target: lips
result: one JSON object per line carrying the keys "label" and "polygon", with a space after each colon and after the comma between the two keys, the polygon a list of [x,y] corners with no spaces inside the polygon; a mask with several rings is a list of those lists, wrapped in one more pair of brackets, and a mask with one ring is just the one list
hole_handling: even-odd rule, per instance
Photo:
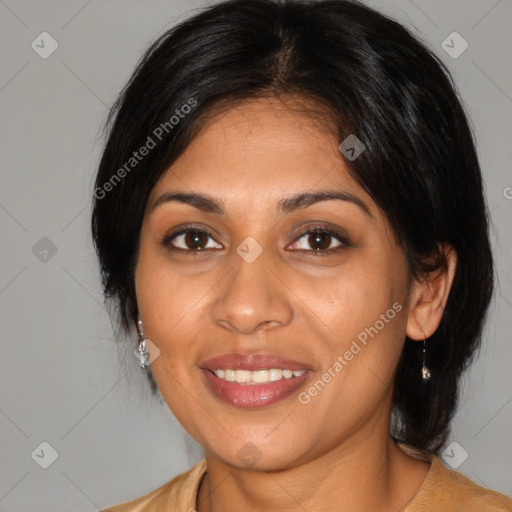
{"label": "lips", "polygon": [[[200,365],[207,386],[212,393],[225,402],[236,407],[245,408],[257,408],[273,404],[288,397],[301,387],[304,381],[308,379],[313,372],[308,366],[303,363],[274,355],[264,354],[252,354],[248,355],[234,354],[227,354],[208,360]],[[214,372],[218,370],[245,370],[252,371],[269,369],[270,368],[295,371],[305,370],[301,375],[262,384],[229,382],[216,376]]]}

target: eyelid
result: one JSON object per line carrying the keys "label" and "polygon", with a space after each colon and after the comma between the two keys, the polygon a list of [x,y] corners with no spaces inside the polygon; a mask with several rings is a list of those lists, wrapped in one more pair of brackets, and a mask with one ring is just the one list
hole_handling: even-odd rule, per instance
{"label": "eyelid", "polygon": [[298,230],[297,235],[295,235],[294,241],[301,237],[305,235],[314,233],[318,232],[328,234],[339,240],[339,241],[348,246],[352,245],[348,234],[345,230],[336,227],[332,227],[327,223],[320,222],[306,227],[301,226]]}

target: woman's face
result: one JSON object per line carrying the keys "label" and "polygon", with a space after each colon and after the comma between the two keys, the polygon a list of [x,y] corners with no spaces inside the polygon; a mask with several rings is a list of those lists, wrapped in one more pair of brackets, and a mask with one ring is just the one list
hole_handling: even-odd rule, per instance
{"label": "woman's face", "polygon": [[[151,193],[140,236],[140,250],[136,272],[136,294],[145,334],[161,350],[151,367],[163,398],[186,430],[213,456],[234,467],[252,466],[266,470],[290,467],[344,446],[360,446],[382,433],[387,436],[394,371],[403,345],[408,314],[406,261],[377,205],[350,176],[334,137],[308,116],[273,99],[253,100],[211,119],[171,168],[164,174]],[[200,195],[208,201],[172,199],[175,193]],[[325,192],[339,193],[344,199],[314,198],[314,194]]]}

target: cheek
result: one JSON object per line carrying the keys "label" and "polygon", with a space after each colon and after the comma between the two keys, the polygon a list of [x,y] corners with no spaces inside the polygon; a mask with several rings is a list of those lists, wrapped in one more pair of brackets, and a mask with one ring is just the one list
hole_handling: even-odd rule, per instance
{"label": "cheek", "polygon": [[[198,315],[204,315],[207,300],[208,280],[206,274],[189,277],[176,265],[172,265],[161,249],[153,246],[141,236],[141,247],[135,275],[136,293],[138,304],[148,337],[152,336],[157,344],[162,344],[165,348],[174,337],[177,332],[187,331],[194,322]],[[195,334],[191,330],[189,335]]]}
{"label": "cheek", "polygon": [[307,297],[306,305],[313,310],[321,323],[329,327],[328,333],[335,349],[340,350],[349,340],[356,339],[359,334],[363,333],[360,337],[364,342],[364,333],[377,322],[377,330],[389,332],[393,323],[395,328],[400,324],[395,321],[398,312],[392,306],[397,301],[403,307],[403,289],[404,281],[401,270],[393,271],[393,265],[385,258],[372,258],[372,264],[367,264],[361,259],[354,258],[354,262],[345,270],[342,266],[337,273],[322,281],[306,280],[302,281],[302,290],[303,296]]}
{"label": "cheek", "polygon": [[[405,299],[406,273],[399,256],[395,260],[375,254],[369,259],[361,259],[351,265],[349,271],[340,271],[335,278],[316,288],[308,284],[309,305],[317,317],[317,325],[327,325],[328,329],[324,330],[322,351],[323,371],[319,378],[332,390],[325,393],[316,403],[319,408],[326,407],[331,410],[341,410],[348,407],[363,413],[374,408],[391,387],[395,368],[401,353],[407,321]],[[311,390],[313,395],[317,394],[316,390]],[[318,387],[323,389],[321,382]]]}

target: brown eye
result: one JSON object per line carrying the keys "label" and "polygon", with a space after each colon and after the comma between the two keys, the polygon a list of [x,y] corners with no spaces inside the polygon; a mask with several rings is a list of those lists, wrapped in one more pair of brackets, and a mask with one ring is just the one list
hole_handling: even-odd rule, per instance
{"label": "brown eye", "polygon": [[187,228],[189,229],[183,229],[166,237],[162,242],[163,246],[171,250],[190,252],[199,252],[208,249],[215,249],[222,248],[222,246],[218,245],[212,247],[208,247],[209,240],[213,240],[212,236],[208,232],[201,230]]}
{"label": "brown eye", "polygon": [[[298,250],[312,253],[316,255],[328,255],[351,245],[346,238],[346,237],[336,232],[326,229],[313,229],[302,234],[291,247]],[[336,244],[332,245],[334,241]],[[302,243],[301,240],[305,240]]]}
{"label": "brown eye", "polygon": [[304,232],[302,235],[295,239],[294,243],[289,246],[289,248],[296,250],[305,254],[309,253],[315,256],[329,256],[351,246],[347,236],[327,228],[323,228],[319,226]]}

